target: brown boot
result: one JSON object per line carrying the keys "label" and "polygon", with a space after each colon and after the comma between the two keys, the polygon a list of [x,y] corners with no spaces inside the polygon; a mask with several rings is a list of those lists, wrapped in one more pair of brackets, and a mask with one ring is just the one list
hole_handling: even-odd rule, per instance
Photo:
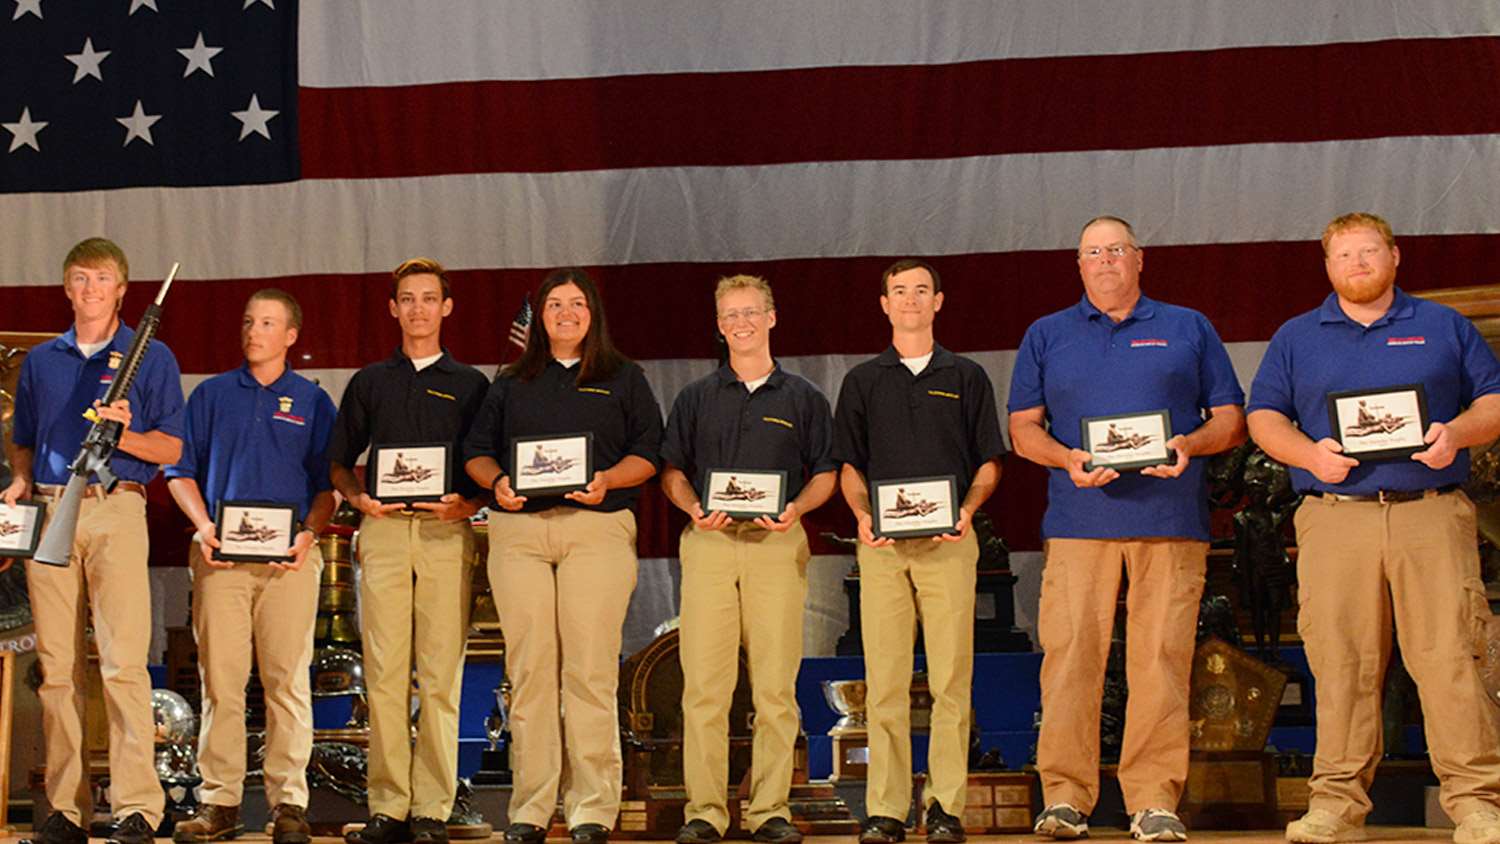
{"label": "brown boot", "polygon": [[171,838],[179,844],[191,844],[235,838],[244,831],[244,826],[239,821],[239,806],[221,806],[213,804],[203,804],[192,818],[176,825]]}
{"label": "brown boot", "polygon": [[274,807],[272,814],[272,844],[309,844],[311,837],[311,829],[306,819],[304,807],[283,803]]}

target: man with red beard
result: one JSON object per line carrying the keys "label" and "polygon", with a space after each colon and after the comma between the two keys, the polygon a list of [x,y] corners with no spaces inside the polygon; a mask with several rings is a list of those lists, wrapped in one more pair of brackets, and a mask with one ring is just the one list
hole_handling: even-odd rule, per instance
{"label": "man with red beard", "polygon": [[[1317,689],[1317,742],[1308,813],[1288,825],[1285,838],[1296,843],[1359,840],[1372,805],[1367,793],[1381,755],[1381,687],[1389,657],[1393,623],[1406,667],[1418,686],[1430,755],[1440,782],[1442,807],[1458,823],[1452,839],[1459,844],[1500,842],[1500,740],[1477,669],[1488,608],[1478,562],[1474,505],[1459,488],[1469,473],[1469,446],[1489,443],[1500,433],[1500,364],[1472,324],[1450,308],[1410,297],[1394,285],[1400,254],[1386,220],[1357,212],[1333,219],[1322,236],[1326,270],[1334,291],[1321,306],[1286,323],[1272,338],[1252,387],[1248,421],[1252,437],[1270,456],[1289,465],[1296,490],[1306,495],[1295,516],[1298,547],[1298,624]],[[1430,423],[1424,433],[1424,448],[1408,458],[1382,461],[1345,455],[1328,416],[1329,392],[1399,390],[1423,384]]]}

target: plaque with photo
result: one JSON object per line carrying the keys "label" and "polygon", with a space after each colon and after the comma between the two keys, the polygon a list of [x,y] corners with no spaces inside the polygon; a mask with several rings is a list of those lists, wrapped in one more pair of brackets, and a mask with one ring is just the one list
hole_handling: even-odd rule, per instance
{"label": "plaque with photo", "polygon": [[1175,451],[1166,447],[1166,442],[1171,436],[1171,423],[1169,410],[1164,409],[1152,411],[1081,418],[1081,449],[1089,453],[1093,459],[1083,467],[1091,472],[1100,467],[1108,467],[1120,472],[1135,470],[1151,466],[1174,464],[1177,459]]}
{"label": "plaque with photo", "polygon": [[739,470],[714,468],[706,471],[702,507],[705,513],[722,512],[736,520],[753,520],[762,515],[776,521],[786,508],[788,472],[780,470]]}
{"label": "plaque with photo", "polygon": [[1427,391],[1419,384],[1402,384],[1394,387],[1381,387],[1371,390],[1347,390],[1328,394],[1328,423],[1345,454],[1359,461],[1402,460],[1428,447],[1422,439],[1427,433]]}
{"label": "plaque with photo", "polygon": [[13,506],[0,503],[0,558],[30,558],[36,551],[40,541],[45,514],[45,504],[39,502],[19,501]]}
{"label": "plaque with photo", "polygon": [[558,435],[518,437],[512,440],[512,460],[511,487],[518,496],[557,495],[585,489],[593,477],[592,452],[592,432]]}
{"label": "plaque with photo", "polygon": [[448,443],[403,443],[373,445],[366,471],[368,493],[383,504],[426,502],[435,502],[452,490],[449,472],[452,445]]}
{"label": "plaque with photo", "polygon": [[875,536],[896,539],[926,537],[952,532],[957,524],[959,503],[956,496],[956,479],[952,475],[876,481],[870,484],[870,495],[873,520],[872,529]]}
{"label": "plaque with photo", "polygon": [[219,506],[215,532],[221,546],[214,551],[214,559],[234,562],[263,563],[286,561],[297,530],[296,508],[290,505],[252,501],[222,501]]}

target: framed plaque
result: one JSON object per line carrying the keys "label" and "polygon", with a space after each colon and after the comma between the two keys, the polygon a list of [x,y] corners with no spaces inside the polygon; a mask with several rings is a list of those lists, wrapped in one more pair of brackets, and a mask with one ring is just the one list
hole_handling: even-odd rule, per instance
{"label": "framed plaque", "polygon": [[870,484],[870,495],[873,518],[872,530],[876,536],[896,539],[932,536],[952,532],[958,520],[958,506],[955,477],[943,476],[875,481]]}
{"label": "framed plaque", "polygon": [[214,553],[214,559],[237,562],[263,563],[286,561],[297,529],[296,508],[290,505],[251,501],[222,501],[219,506],[215,532],[221,545]]}
{"label": "framed plaque", "polygon": [[1171,436],[1171,423],[1169,410],[1164,409],[1145,412],[1088,417],[1081,418],[1081,449],[1091,454],[1092,460],[1084,466],[1086,472],[1105,466],[1120,471],[1138,470],[1145,467],[1175,463],[1177,458],[1174,450],[1166,448],[1166,442]]}
{"label": "framed plaque", "polygon": [[519,495],[557,495],[586,488],[595,473],[592,463],[592,432],[558,435],[517,437],[512,440],[512,462],[511,487]]}
{"label": "framed plaque", "polygon": [[786,508],[788,472],[780,470],[753,470],[709,469],[705,475],[703,506],[705,512],[722,512],[734,519],[751,520],[764,515],[775,521]]}
{"label": "framed plaque", "polygon": [[46,506],[39,502],[18,501],[16,505],[10,506],[0,503],[0,558],[29,558],[36,552],[41,536]]}
{"label": "framed plaque", "polygon": [[1330,392],[1327,397],[1330,426],[1334,437],[1342,446],[1344,454],[1364,462],[1405,458],[1426,448],[1424,438],[1429,422],[1425,391],[1420,383],[1372,389]]}
{"label": "framed plaque", "polygon": [[405,444],[384,444],[373,446],[367,470],[367,486],[372,497],[383,503],[435,502],[452,490],[449,468],[451,464],[451,443],[409,443]]}

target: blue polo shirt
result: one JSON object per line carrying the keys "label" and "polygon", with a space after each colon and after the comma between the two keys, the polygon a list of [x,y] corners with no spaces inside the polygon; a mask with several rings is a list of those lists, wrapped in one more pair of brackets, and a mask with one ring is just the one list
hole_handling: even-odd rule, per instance
{"label": "blue polo shirt", "polygon": [[[1430,421],[1449,422],[1477,397],[1500,391],[1500,363],[1471,322],[1450,307],[1411,297],[1397,287],[1392,305],[1382,317],[1366,327],[1349,318],[1339,306],[1337,295],[1331,293],[1320,307],[1286,322],[1273,336],[1253,383],[1249,410],[1275,410],[1287,416],[1315,441],[1332,435],[1327,408],[1326,393],[1420,383],[1424,385]],[[1307,470],[1291,468],[1292,481],[1297,492],[1332,492],[1363,495],[1384,491],[1413,491],[1461,483],[1469,476],[1469,450],[1461,449],[1452,464],[1437,472],[1410,458],[1355,466],[1342,484],[1322,484]]]}
{"label": "blue polo shirt", "polygon": [[219,503],[225,500],[255,500],[296,506],[299,520],[305,518],[314,495],[332,488],[326,449],[337,411],[329,395],[316,384],[288,368],[271,386],[261,386],[245,365],[202,382],[192,393],[186,405],[183,453],[179,462],[164,469],[167,478],[194,478],[212,515],[216,515]]}
{"label": "blue polo shirt", "polygon": [[[136,332],[121,323],[110,343],[86,359],[77,345],[75,329],[31,349],[25,357],[18,382],[13,421],[13,443],[34,451],[33,480],[37,483],[58,485],[68,483],[68,470],[92,424],[81,415],[107,392],[122,358],[128,352]],[[129,429],[138,433],[157,431],[176,437],[182,437],[183,399],[179,366],[168,347],[155,339],[149,345],[128,395],[132,417]],[[109,462],[117,478],[145,484],[155,477],[159,467],[117,450]]]}
{"label": "blue polo shirt", "polygon": [[[1042,318],[1029,327],[1017,352],[1007,409],[1012,413],[1044,406],[1051,435],[1068,448],[1080,448],[1082,417],[1168,409],[1174,435],[1188,434],[1202,425],[1206,408],[1243,404],[1244,398],[1226,350],[1213,327],[1200,312],[1140,297],[1131,314],[1117,324],[1084,297],[1078,304]],[[1076,488],[1065,469],[1049,468],[1049,500],[1042,527],[1043,538],[1083,538],[1168,537],[1209,540],[1209,513],[1205,476],[1208,460],[1195,458],[1180,478],[1162,479],[1129,472],[1101,488]]]}

